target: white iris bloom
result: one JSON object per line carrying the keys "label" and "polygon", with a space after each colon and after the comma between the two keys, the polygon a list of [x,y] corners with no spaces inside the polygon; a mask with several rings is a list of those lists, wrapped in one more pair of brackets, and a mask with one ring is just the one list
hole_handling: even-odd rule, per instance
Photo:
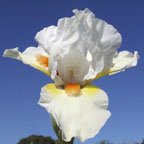
{"label": "white iris bloom", "polygon": [[97,87],[90,85],[92,80],[99,78],[106,75],[111,75],[125,70],[126,69],[137,65],[138,57],[138,52],[132,53],[128,51],[117,52],[117,48],[121,45],[122,38],[119,32],[114,27],[103,20],[96,18],[90,10],[86,9],[82,11],[78,10],[73,11],[75,15],[69,18],[63,18],[59,20],[57,26],[50,26],[45,28],[36,34],[35,38],[38,43],[38,47],[28,47],[22,54],[17,48],[5,50],[4,56],[17,59],[49,75],[54,80],[54,84],[49,84],[43,87],[41,91],[41,96],[38,103],[45,108],[52,116],[62,133],[62,139],[65,141],[70,141],[73,137],[77,137],[82,141],[95,136],[100,130],[108,119],[111,114],[107,109],[108,105],[108,96],[104,91]]}

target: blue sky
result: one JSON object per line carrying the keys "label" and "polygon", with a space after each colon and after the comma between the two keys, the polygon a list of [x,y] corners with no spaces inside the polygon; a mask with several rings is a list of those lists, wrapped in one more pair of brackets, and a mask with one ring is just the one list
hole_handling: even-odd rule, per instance
{"label": "blue sky", "polygon": [[[139,51],[140,59],[137,67],[128,70],[113,76],[104,77],[94,82],[94,84],[102,88],[108,93],[110,101],[109,108],[113,114],[105,126],[96,137],[85,142],[85,144],[92,144],[96,141],[106,139],[120,144],[123,141],[141,141],[144,137],[144,76],[144,9],[144,0],[123,0],[119,1],[113,0],[66,0],[29,0],[0,0],[0,75],[0,143],[7,144],[16,144],[19,140],[21,138],[34,134],[45,135],[49,135],[55,138],[55,135],[53,131],[48,113],[41,107],[37,104],[41,87],[51,81],[49,77],[38,71],[17,61],[2,57],[3,49],[10,48],[19,47],[22,52],[27,46],[36,46],[37,44],[34,40],[35,33],[43,28],[50,25],[56,25],[58,19],[62,17],[66,17],[72,16],[72,10],[76,8],[81,9],[88,8],[96,14],[96,17],[103,19],[117,28],[122,35],[123,39],[121,50],[125,50],[126,49],[133,52],[135,50]],[[74,143],[78,144],[79,140]]]}

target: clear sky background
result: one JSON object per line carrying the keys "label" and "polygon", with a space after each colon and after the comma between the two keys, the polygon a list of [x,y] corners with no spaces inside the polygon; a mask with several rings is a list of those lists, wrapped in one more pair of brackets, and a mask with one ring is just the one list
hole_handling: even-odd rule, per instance
{"label": "clear sky background", "polygon": [[[88,8],[94,12],[97,17],[105,20],[119,30],[122,35],[123,39],[122,47],[118,50],[128,50],[133,52],[135,50],[139,51],[140,59],[137,67],[128,70],[119,74],[102,78],[94,82],[94,84],[102,88],[108,93],[110,101],[109,109],[111,110],[112,116],[104,127],[96,137],[85,142],[85,144],[92,144],[96,141],[104,139],[117,143],[120,143],[124,141],[141,141],[144,137],[144,1],[142,0],[67,0],[0,0],[0,144],[16,144],[21,138],[26,137],[32,134],[44,135],[48,135],[56,138],[51,125],[49,114],[41,107],[37,104],[41,87],[51,82],[50,78],[38,71],[30,67],[12,59],[4,58],[2,56],[4,49],[9,48],[19,47],[22,52],[27,46],[35,46],[38,44],[34,41],[34,37],[37,32],[47,26],[52,25],[56,25],[58,19],[62,17],[69,17],[73,15],[72,10],[76,8],[81,9]],[[81,142],[77,141],[74,143],[78,144]]]}

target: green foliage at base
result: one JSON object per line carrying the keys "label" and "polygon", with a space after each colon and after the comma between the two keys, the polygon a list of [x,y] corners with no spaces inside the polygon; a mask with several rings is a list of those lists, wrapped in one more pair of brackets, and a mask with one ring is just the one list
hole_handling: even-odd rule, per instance
{"label": "green foliage at base", "polygon": [[32,135],[26,138],[21,139],[17,144],[60,144],[58,143],[50,137],[47,137],[41,136]]}
{"label": "green foliage at base", "polygon": [[71,142],[65,142],[61,140],[54,140],[50,137],[48,136],[46,137],[42,136],[32,135],[26,138],[21,139],[17,144],[71,144]]}
{"label": "green foliage at base", "polygon": [[[46,137],[42,136],[32,135],[26,138],[21,139],[17,144],[69,144],[73,143],[73,139],[72,142],[66,142],[59,140],[54,140],[50,137],[48,136]],[[113,143],[112,143],[106,140],[103,140],[97,143],[97,142],[94,144],[115,144]],[[136,142],[132,144],[144,144],[144,140],[140,142]],[[127,144],[129,143],[124,142],[123,144]]]}

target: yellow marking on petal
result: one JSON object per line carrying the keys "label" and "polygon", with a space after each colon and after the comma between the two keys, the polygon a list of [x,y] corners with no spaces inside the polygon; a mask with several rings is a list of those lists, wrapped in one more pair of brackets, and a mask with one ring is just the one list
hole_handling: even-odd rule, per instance
{"label": "yellow marking on petal", "polygon": [[104,76],[111,75],[120,71],[120,69],[116,69],[112,70],[113,69],[110,69],[103,71],[98,74],[97,75],[95,78],[96,79],[98,79]]}
{"label": "yellow marking on petal", "polygon": [[51,83],[52,84],[47,84],[44,88],[49,94],[50,92],[50,94],[55,96],[56,95],[61,95],[65,93],[63,89],[56,87],[55,84]]}
{"label": "yellow marking on petal", "polygon": [[50,76],[50,71],[48,69],[44,69],[44,68],[36,64],[31,64],[31,66],[41,71],[45,74],[49,76]]}
{"label": "yellow marking on petal", "polygon": [[78,84],[67,84],[65,87],[65,91],[68,96],[79,95],[80,94],[81,86]]}
{"label": "yellow marking on petal", "polygon": [[95,86],[91,85],[86,85],[86,86],[82,88],[82,95],[89,96],[96,96],[96,92],[97,93],[101,91],[101,89]]}
{"label": "yellow marking on petal", "polygon": [[79,84],[67,84],[65,87],[65,89],[58,87],[54,86],[56,85],[52,83],[50,84],[46,84],[48,85],[44,86],[44,90],[50,95],[55,97],[56,96],[61,96],[61,95],[65,96],[63,95],[68,96],[89,96],[87,97],[92,96],[96,96],[97,93],[101,92],[101,89],[95,86],[91,85],[87,85],[82,88],[81,88]]}
{"label": "yellow marking on petal", "polygon": [[45,67],[48,67],[48,57],[44,56],[45,55],[38,54],[36,57],[36,61],[41,65]]}
{"label": "yellow marking on petal", "polygon": [[97,74],[97,75],[95,79],[98,79],[104,76],[109,75],[110,71],[108,69],[107,71],[103,71]]}

